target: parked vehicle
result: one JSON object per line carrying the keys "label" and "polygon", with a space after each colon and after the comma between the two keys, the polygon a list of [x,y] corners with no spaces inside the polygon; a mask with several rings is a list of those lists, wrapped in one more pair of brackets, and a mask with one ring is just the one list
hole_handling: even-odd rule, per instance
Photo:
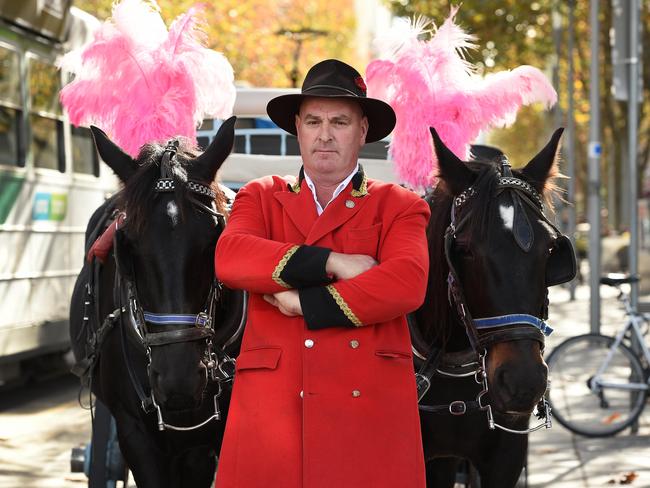
{"label": "parked vehicle", "polygon": [[25,374],[27,363],[34,358],[58,356],[69,348],[68,329],[69,301],[76,276],[80,270],[79,249],[83,249],[85,228],[92,211],[104,201],[105,195],[116,188],[116,180],[109,168],[100,166],[88,128],[71,128],[58,101],[58,92],[68,76],[56,69],[55,62],[62,54],[84,42],[98,24],[97,19],[80,10],[70,6],[71,2],[35,2],[4,2],[0,10],[0,386]]}

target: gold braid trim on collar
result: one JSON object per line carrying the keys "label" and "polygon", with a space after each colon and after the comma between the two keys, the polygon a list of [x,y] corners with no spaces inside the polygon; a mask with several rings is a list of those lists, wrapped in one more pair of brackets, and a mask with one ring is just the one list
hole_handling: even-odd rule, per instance
{"label": "gold braid trim on collar", "polygon": [[304,171],[304,167],[303,165],[300,169],[299,174],[297,180],[293,185],[289,184],[288,186],[290,191],[294,193],[299,194],[301,189],[301,185],[303,180],[305,176]]}
{"label": "gold braid trim on collar", "polygon": [[362,177],[361,182],[357,190],[354,186],[354,178],[353,181],[353,188],[350,194],[354,197],[363,197],[368,195],[367,184],[367,177],[361,165],[359,171],[355,177],[361,173]]}

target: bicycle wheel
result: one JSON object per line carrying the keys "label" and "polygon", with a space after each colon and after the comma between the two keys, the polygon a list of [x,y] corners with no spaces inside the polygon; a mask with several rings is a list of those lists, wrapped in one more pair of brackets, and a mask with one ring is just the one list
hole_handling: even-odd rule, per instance
{"label": "bicycle wheel", "polygon": [[592,391],[589,383],[605,361],[615,338],[597,334],[586,334],[567,339],[556,347],[547,358],[551,383],[549,398],[553,416],[562,425],[574,433],[590,437],[603,437],[616,434],[632,424],[639,416],[644,407],[647,390],[634,389],[617,387],[632,383],[645,384],[645,373],[638,358],[628,346],[621,344],[614,350],[613,355],[601,377],[608,386],[601,386]]}

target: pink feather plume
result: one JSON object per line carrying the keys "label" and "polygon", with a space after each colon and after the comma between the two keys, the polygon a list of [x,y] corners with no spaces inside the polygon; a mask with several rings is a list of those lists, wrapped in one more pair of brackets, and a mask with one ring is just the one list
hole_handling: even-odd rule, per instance
{"label": "pink feather plume", "polygon": [[193,8],[173,22],[168,32],[154,0],[124,0],[113,7],[112,18],[102,24],[91,43],[65,56],[59,65],[75,75],[74,80],[62,89],[60,97],[73,125],[96,125],[109,133],[115,142],[131,155],[136,156],[143,144],[181,136],[195,140],[197,127],[205,117],[225,118],[231,115],[236,94],[232,67],[223,55],[204,47],[205,36],[200,27],[197,8]]}
{"label": "pink feather plume", "polygon": [[539,102],[551,106],[557,101],[557,94],[544,74],[535,67],[521,66],[511,71],[503,71],[481,78],[463,56],[465,50],[475,48],[474,37],[464,32],[454,21],[458,8],[452,8],[450,15],[438,29],[433,26],[434,35],[428,42],[417,39],[429,25],[421,19],[395,27],[385,37],[375,40],[382,56],[368,65],[366,74],[369,96],[384,100],[392,106],[397,116],[397,122],[390,145],[390,152],[399,179],[415,189],[422,189],[434,185],[437,168],[437,159],[433,150],[429,127],[435,127],[445,144],[460,158],[467,159],[470,144],[482,131],[490,128],[507,126],[514,122],[517,112],[521,106]]}

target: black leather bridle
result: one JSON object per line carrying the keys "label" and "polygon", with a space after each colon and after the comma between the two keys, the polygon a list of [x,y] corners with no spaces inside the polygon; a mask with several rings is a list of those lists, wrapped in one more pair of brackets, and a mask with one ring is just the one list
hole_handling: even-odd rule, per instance
{"label": "black leather bridle", "polygon": [[[465,298],[462,284],[454,264],[453,249],[457,236],[469,220],[472,211],[466,211],[458,221],[466,202],[475,196],[476,190],[471,186],[454,198],[451,209],[451,221],[444,234],[444,253],[449,268],[448,281],[449,301],[455,308],[469,340],[475,359],[464,366],[470,369],[459,373],[447,372],[438,368],[445,351],[437,348],[429,352],[422,365],[416,375],[419,400],[424,397],[434,374],[461,378],[473,376],[482,389],[478,394],[475,401],[456,401],[446,405],[419,405],[420,410],[435,413],[448,412],[454,415],[462,415],[471,409],[485,411],[490,429],[498,428],[511,433],[526,434],[544,427],[551,428],[550,406],[543,397],[537,407],[537,416],[545,421],[536,427],[520,430],[510,429],[495,422],[491,405],[484,403],[489,390],[486,366],[487,349],[498,342],[529,339],[539,341],[543,350],[545,337],[553,331],[546,323],[548,315],[548,291],[540,316],[524,314],[510,314],[494,317],[473,319]],[[571,243],[543,213],[542,196],[527,182],[512,175],[507,157],[503,156],[501,162],[501,174],[497,179],[496,194],[510,191],[514,202],[523,212],[523,205],[529,208],[555,232],[555,245],[547,264],[546,287],[572,280],[576,272],[575,254]]]}
{"label": "black leather bridle", "polygon": [[[126,250],[120,248],[118,237],[120,227],[127,217],[124,212],[119,215],[113,246],[113,251],[116,264],[116,296],[121,324],[122,343],[127,369],[133,386],[140,400],[142,409],[148,413],[156,411],[159,431],[167,429],[184,431],[198,429],[210,421],[221,419],[218,399],[222,392],[223,384],[231,382],[234,376],[235,359],[229,356],[225,350],[242,332],[245,319],[244,312],[233,336],[220,347],[215,347],[212,341],[215,331],[216,312],[223,298],[223,284],[215,278],[212,281],[203,309],[197,314],[163,314],[147,312],[141,307],[138,295],[134,270],[129,268],[126,273]],[[211,416],[198,424],[188,427],[172,425],[164,421],[161,409],[155,398],[153,389],[149,388],[150,394],[146,394],[134,371],[126,342],[126,330],[134,332],[137,340],[144,350],[147,358],[147,373],[150,369],[152,360],[152,348],[177,343],[206,340],[205,354],[202,360],[208,373],[208,379],[218,384],[218,392],[213,396],[214,411]],[[210,207],[191,195],[193,194],[208,197],[213,201],[216,195],[209,185],[194,179],[183,183],[188,191],[187,198],[197,209],[214,217],[219,234],[225,228],[226,222],[225,216],[217,211],[213,202]],[[170,167],[178,147],[178,141],[173,141],[165,147],[161,163],[161,176],[154,185],[156,192],[175,192],[177,181],[171,177]],[[186,327],[159,332],[154,330],[156,325],[185,325]],[[246,297],[243,304],[245,311]]]}

